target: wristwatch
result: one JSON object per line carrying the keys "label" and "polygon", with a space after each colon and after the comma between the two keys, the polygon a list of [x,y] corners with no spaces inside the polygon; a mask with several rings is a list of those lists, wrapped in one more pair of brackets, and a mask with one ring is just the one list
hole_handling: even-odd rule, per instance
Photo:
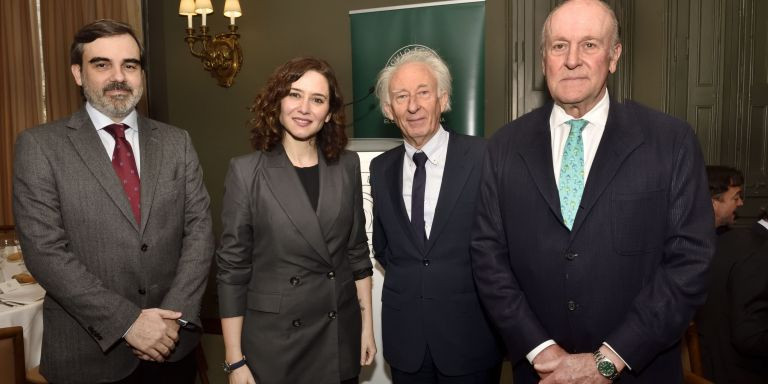
{"label": "wristwatch", "polygon": [[598,350],[593,353],[595,360],[597,368],[598,373],[604,377],[612,381],[616,380],[619,375],[619,373],[615,365],[611,360],[606,357]]}
{"label": "wristwatch", "polygon": [[246,358],[244,355],[243,358],[240,360],[234,363],[230,364],[226,362],[226,359],[222,364],[224,372],[227,374],[231,373],[235,370],[245,365],[246,363]]}

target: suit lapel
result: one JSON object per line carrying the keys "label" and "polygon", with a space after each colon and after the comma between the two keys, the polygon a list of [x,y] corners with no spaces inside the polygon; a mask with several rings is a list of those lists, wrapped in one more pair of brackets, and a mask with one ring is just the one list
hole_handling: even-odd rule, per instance
{"label": "suit lapel", "polygon": [[81,109],[71,117],[67,124],[70,131],[68,136],[74,148],[90,171],[129,222],[138,232],[139,228],[136,222],[122,186],[112,166],[110,157],[107,153],[99,136],[85,109]]}
{"label": "suit lapel", "polygon": [[469,151],[469,147],[463,143],[457,135],[450,133],[444,168],[443,177],[430,233],[428,241],[426,245],[425,254],[429,252],[432,247],[439,237],[448,220],[469,176],[472,169],[472,163],[466,160]]}
{"label": "suit lapel", "polygon": [[141,219],[140,231],[143,233],[150,215],[155,191],[158,181],[159,171],[161,166],[160,162],[162,158],[161,146],[156,133],[156,126],[147,119],[140,116],[138,117],[141,160]]}
{"label": "suit lapel", "polygon": [[[265,152],[265,167],[268,185],[274,197],[300,234],[321,257],[330,264],[331,260],[329,252],[321,230],[317,215],[313,210],[306,193],[290,161],[284,151],[282,145],[277,145],[271,152]],[[321,195],[324,188],[328,194],[332,191],[330,186],[322,186],[323,182],[321,180]],[[324,211],[330,211],[329,207],[321,207]],[[321,172],[320,180],[325,176]]]}
{"label": "suit lapel", "polygon": [[548,119],[552,108],[551,103],[548,108],[540,108],[536,113],[531,124],[519,129],[528,129],[528,133],[527,143],[521,148],[520,155],[524,161],[537,188],[549,206],[554,215],[562,222],[563,221],[561,212],[559,196],[553,170],[551,143],[551,138]]}
{"label": "suit lapel", "polygon": [[394,211],[395,218],[400,224],[402,228],[408,228],[406,231],[411,242],[421,251],[420,241],[417,241],[417,236],[411,224],[403,198],[402,194],[403,188],[403,165],[405,153],[404,145],[397,146],[392,156],[393,158],[385,171],[386,176],[385,181],[388,187],[388,191]]}
{"label": "suit lapel", "polygon": [[572,239],[606,188],[610,183],[626,158],[643,142],[643,135],[639,128],[633,124],[636,120],[624,113],[623,106],[611,99],[609,113],[604,132],[600,142],[587,180],[579,209],[575,218],[572,233]]}
{"label": "suit lapel", "polygon": [[319,222],[320,228],[323,232],[324,238],[330,237],[327,232],[333,228],[333,224],[337,218],[342,202],[342,173],[343,167],[340,163],[340,160],[332,164],[328,164],[321,153],[318,154],[319,176],[319,194],[317,208],[317,217]]}

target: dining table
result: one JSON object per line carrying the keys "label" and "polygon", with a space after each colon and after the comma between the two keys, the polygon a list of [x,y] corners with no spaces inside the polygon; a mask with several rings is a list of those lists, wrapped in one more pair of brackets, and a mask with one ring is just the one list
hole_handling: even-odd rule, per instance
{"label": "dining table", "polygon": [[28,272],[22,259],[9,261],[7,256],[18,251],[5,249],[0,249],[0,286],[6,289],[0,289],[0,328],[14,326],[22,326],[23,333],[26,369],[30,369],[40,364],[43,329],[43,318],[42,314],[44,291],[37,283],[14,284],[11,288],[1,283],[6,283],[16,275]]}

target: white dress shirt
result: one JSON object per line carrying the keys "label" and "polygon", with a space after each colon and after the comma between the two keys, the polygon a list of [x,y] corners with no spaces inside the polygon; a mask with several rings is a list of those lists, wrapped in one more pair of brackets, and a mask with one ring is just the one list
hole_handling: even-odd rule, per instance
{"label": "white dress shirt", "polygon": [[[609,98],[607,89],[603,98],[589,111],[580,118],[588,122],[582,132],[582,136],[584,147],[584,182],[586,183],[589,173],[592,164],[605,128],[609,110]],[[553,169],[556,182],[559,187],[560,170],[565,146],[570,130],[570,125],[566,122],[576,118],[567,114],[563,108],[555,104],[549,118],[553,164]]]}
{"label": "white dress shirt", "polygon": [[[88,102],[86,105],[86,110],[104,146],[111,162],[115,145],[115,140],[110,133],[103,128],[115,123],[107,116],[97,110]],[[124,124],[129,128],[125,130],[125,136],[132,149],[139,177],[141,172],[140,161],[139,135],[138,126],[138,114],[134,108],[120,123]]]}
{"label": "white dress shirt", "polygon": [[438,130],[432,138],[419,150],[404,141],[405,151],[403,165],[403,186],[402,195],[409,219],[411,216],[411,202],[413,179],[416,167],[413,161],[413,156],[417,151],[424,152],[429,160],[425,163],[426,179],[424,209],[425,231],[427,238],[429,238],[434,216],[436,206],[440,191],[443,175],[448,145],[450,134],[440,126]]}
{"label": "white dress shirt", "polygon": [[757,222],[768,230],[768,220],[762,219]]}
{"label": "white dress shirt", "polygon": [[[582,135],[584,150],[584,182],[586,182],[600,142],[604,132],[610,105],[607,88],[603,97],[594,107],[580,118],[587,121],[587,125],[583,128]],[[555,104],[551,113],[549,121],[552,151],[553,169],[556,182],[559,187],[559,181],[562,159],[565,146],[570,130],[570,125],[566,122],[576,118],[567,114],[563,108]],[[544,342],[535,348],[526,355],[527,360],[532,364],[535,357],[547,347],[557,343],[551,339]],[[627,368],[632,369],[611,346],[604,342],[603,344],[621,358]]]}

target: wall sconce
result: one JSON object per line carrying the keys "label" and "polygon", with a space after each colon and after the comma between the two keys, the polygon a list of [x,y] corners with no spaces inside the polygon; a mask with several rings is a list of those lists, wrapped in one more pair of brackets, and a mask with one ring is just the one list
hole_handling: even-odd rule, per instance
{"label": "wall sconce", "polygon": [[[238,28],[235,24],[235,18],[242,16],[239,0],[226,0],[223,14],[230,18],[229,31],[212,36],[208,32],[208,28],[206,24],[206,16],[214,11],[210,0],[180,0],[179,14],[188,17],[185,40],[192,55],[201,59],[204,70],[211,72],[212,77],[216,78],[218,85],[227,88],[231,86],[243,63],[242,51],[238,40],[240,36],[237,32]],[[198,14],[202,15],[202,23],[199,34],[195,35],[193,27],[193,17]]]}

